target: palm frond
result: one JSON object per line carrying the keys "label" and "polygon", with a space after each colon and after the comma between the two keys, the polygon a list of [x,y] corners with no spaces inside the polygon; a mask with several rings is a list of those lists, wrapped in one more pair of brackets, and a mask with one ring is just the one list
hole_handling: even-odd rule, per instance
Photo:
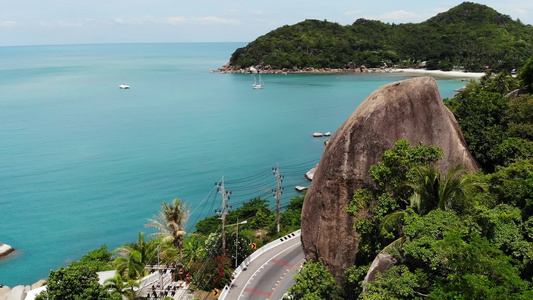
{"label": "palm frond", "polygon": [[381,227],[381,230],[385,230],[390,232],[394,231],[398,231],[402,228],[404,223],[405,211],[401,210],[399,210],[391,213],[387,215],[382,219],[380,227]]}
{"label": "palm frond", "polygon": [[403,236],[401,237],[390,243],[390,244],[383,248],[381,252],[383,253],[384,252],[389,253],[399,251],[402,247],[406,240],[406,236]]}

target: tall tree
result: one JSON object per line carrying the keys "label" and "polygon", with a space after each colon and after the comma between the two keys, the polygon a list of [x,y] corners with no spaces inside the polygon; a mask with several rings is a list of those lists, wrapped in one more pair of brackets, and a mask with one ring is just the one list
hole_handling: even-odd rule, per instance
{"label": "tall tree", "polygon": [[[476,190],[480,189],[484,190],[485,186],[468,175],[468,171],[461,166],[455,166],[449,169],[444,177],[434,166],[426,165],[421,165],[413,168],[412,179],[405,184],[412,188],[413,193],[410,199],[410,207],[420,215],[425,215],[436,209],[460,212],[473,206],[472,196]],[[403,233],[403,229],[405,218],[405,211],[399,210],[386,215],[381,222],[381,228],[387,231],[395,231],[399,233],[400,237],[385,247],[382,251],[387,251],[400,248],[405,240]]]}
{"label": "tall tree", "polygon": [[122,298],[128,299],[129,300],[133,300],[137,299],[136,292],[132,289],[135,287],[139,287],[139,283],[135,280],[129,279],[131,280],[124,280],[118,272],[114,277],[106,280],[104,284],[106,289],[107,288],[111,295],[118,295]]}
{"label": "tall tree", "polygon": [[190,212],[187,208],[185,203],[180,201],[177,197],[170,205],[163,201],[160,213],[158,215],[154,215],[154,219],[148,219],[149,223],[145,226],[158,230],[153,235],[163,238],[163,242],[171,241],[179,250],[181,260],[183,257],[182,251],[183,243],[183,237],[186,233],[185,228]]}
{"label": "tall tree", "polygon": [[410,199],[411,205],[419,214],[424,215],[435,209],[448,210],[462,210],[468,205],[469,197],[477,188],[483,188],[483,185],[474,181],[472,177],[467,176],[468,171],[461,166],[456,166],[449,169],[444,177],[440,173],[434,166],[423,165],[414,168],[413,176],[413,180],[406,184],[413,189],[413,194]]}
{"label": "tall tree", "polygon": [[49,279],[46,290],[40,293],[35,299],[38,300],[54,300],[58,299],[65,300],[79,300],[83,299],[100,300],[116,300],[121,299],[120,297],[112,296],[107,292],[105,288],[98,283],[98,276],[95,270],[87,267],[69,267],[65,268],[61,267],[56,271],[52,270],[49,275]]}
{"label": "tall tree", "polygon": [[144,239],[144,233],[140,231],[137,243],[124,245],[114,250],[120,255],[114,261],[116,269],[123,278],[128,279],[137,279],[147,274],[147,270],[145,270],[145,265],[155,262],[156,254],[156,250],[155,243],[146,242]]}
{"label": "tall tree", "polygon": [[336,283],[332,275],[326,269],[321,262],[308,261],[303,267],[298,274],[294,277],[295,283],[288,291],[289,295],[289,299],[333,299],[341,299],[341,288]]}
{"label": "tall tree", "polygon": [[520,78],[522,85],[526,88],[531,92],[533,92],[533,56],[531,57],[530,57],[522,68],[520,72]]}

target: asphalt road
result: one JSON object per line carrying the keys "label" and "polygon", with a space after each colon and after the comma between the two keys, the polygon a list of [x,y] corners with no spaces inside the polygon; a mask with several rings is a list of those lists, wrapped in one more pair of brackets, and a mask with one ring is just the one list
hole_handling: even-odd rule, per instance
{"label": "asphalt road", "polygon": [[230,300],[261,300],[270,299],[277,300],[282,299],[288,288],[295,283],[293,278],[304,261],[304,255],[300,239],[301,238],[297,237],[287,241],[276,247],[269,250],[259,257],[250,263],[246,270],[241,272],[234,282],[225,299]]}

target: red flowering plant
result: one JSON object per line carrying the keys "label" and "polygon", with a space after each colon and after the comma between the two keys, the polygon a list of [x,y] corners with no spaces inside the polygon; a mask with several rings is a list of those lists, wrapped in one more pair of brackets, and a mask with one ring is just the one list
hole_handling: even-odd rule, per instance
{"label": "red flowering plant", "polygon": [[222,288],[231,281],[231,275],[232,271],[231,266],[231,258],[225,255],[219,255],[214,258],[208,259],[204,261],[199,261],[195,263],[192,269],[194,271],[191,282],[194,287],[201,290],[208,291],[217,288]]}

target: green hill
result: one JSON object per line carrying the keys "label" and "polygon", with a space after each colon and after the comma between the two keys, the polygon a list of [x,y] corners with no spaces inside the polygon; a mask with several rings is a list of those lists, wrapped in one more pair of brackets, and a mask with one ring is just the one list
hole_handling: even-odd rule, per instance
{"label": "green hill", "polygon": [[428,61],[427,68],[448,70],[453,67],[471,71],[482,71],[486,65],[495,70],[519,68],[533,51],[533,26],[524,24],[487,6],[469,2],[465,2],[447,11],[437,15],[421,23],[391,24],[373,20],[359,19],[352,24],[344,26],[326,21],[308,20],[292,25],[287,25],[274,30],[256,39],[245,47],[237,49],[231,56],[230,65],[234,68],[245,68],[253,65],[270,66],[275,69],[312,67],[317,68],[345,68],[351,62],[358,66],[379,67],[385,65],[416,65],[420,62]]}

